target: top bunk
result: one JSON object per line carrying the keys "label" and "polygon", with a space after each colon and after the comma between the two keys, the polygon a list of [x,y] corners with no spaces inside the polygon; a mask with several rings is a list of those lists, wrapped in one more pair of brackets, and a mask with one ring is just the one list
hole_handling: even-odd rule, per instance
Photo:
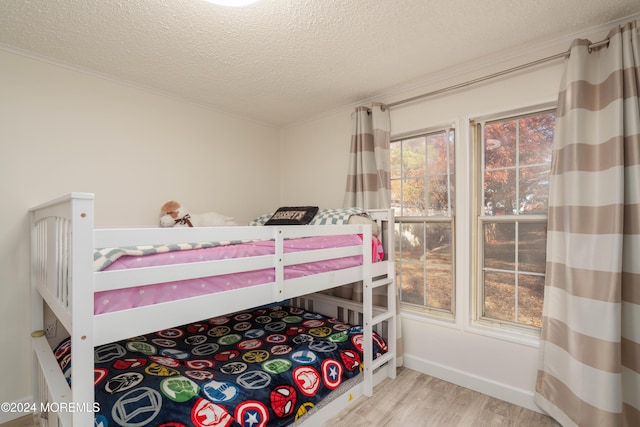
{"label": "top bunk", "polygon": [[[94,228],[94,195],[89,193],[71,193],[31,209],[32,277],[35,324],[42,323],[40,306],[43,300],[70,334],[94,346],[203,319],[289,299],[362,280],[365,289],[375,287],[380,279],[393,280],[393,213],[388,210],[366,211],[371,221],[348,225],[349,212],[333,213],[340,225],[233,226],[186,228]],[[371,305],[370,293],[364,292],[364,306]]]}

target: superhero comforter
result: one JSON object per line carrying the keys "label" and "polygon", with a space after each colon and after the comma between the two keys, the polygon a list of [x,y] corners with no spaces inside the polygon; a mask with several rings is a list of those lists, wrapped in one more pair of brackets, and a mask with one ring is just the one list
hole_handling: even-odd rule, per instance
{"label": "superhero comforter", "polygon": [[[191,426],[235,426],[252,427],[288,425],[298,419],[344,382],[360,373],[362,366],[362,329],[319,314],[288,306],[275,306],[236,313],[100,346],[95,348],[95,398],[101,409],[96,415],[96,426],[163,426],[168,427]],[[65,340],[55,350],[55,355],[69,382],[71,352],[69,340]],[[386,352],[387,346],[379,336],[374,335],[374,356]]]}

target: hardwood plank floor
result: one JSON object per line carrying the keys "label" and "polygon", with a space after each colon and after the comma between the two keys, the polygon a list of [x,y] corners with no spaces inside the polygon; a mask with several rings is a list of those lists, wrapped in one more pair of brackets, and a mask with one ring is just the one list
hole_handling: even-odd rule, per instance
{"label": "hardwood plank floor", "polygon": [[[377,386],[371,398],[361,397],[357,402],[328,421],[323,427],[403,427],[407,426],[438,427],[468,426],[473,427],[496,426],[533,427],[555,427],[560,425],[551,418],[541,414],[438,379],[406,368],[400,368],[395,380],[387,379]],[[388,387],[390,380],[393,385]]]}
{"label": "hardwood plank floor", "polygon": [[[468,427],[502,426],[507,427],[555,427],[560,425],[549,417],[541,414],[438,379],[406,368],[399,368],[397,378],[390,384],[391,380],[387,379],[377,386],[371,398],[362,397],[347,409],[329,420],[323,427]],[[29,427],[38,426],[31,415],[2,425],[0,427]]]}
{"label": "hardwood plank floor", "polygon": [[38,425],[37,423],[38,421],[35,415],[27,415],[12,421],[5,423],[0,424],[0,427],[37,427]]}

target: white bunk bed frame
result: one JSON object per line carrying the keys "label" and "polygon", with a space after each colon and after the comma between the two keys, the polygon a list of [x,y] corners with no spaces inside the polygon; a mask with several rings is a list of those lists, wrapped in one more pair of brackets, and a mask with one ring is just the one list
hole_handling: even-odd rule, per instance
{"label": "white bunk bed frame", "polygon": [[[318,411],[303,425],[319,425],[361,395],[371,396],[375,385],[386,377],[396,378],[396,313],[393,251],[393,212],[386,210],[370,212],[382,231],[386,260],[372,264],[372,225],[330,225],[310,226],[98,229],[94,228],[94,195],[90,193],[72,193],[30,209],[31,233],[32,339],[34,355],[34,401],[36,409],[55,406],[59,411],[40,414],[41,426],[93,426],[94,382],[94,346],[270,303],[290,300],[333,316],[362,318],[364,328],[364,376],[362,382],[343,393],[323,410]],[[194,242],[240,240],[274,239],[276,249],[273,255],[114,271],[93,272],[93,248],[102,248]],[[94,292],[274,267],[277,279],[270,283],[94,316]],[[45,303],[71,337],[73,360],[71,371],[73,387],[69,387],[43,334]],[[283,241],[289,238],[356,233],[364,235],[362,246],[291,253],[284,253]],[[362,254],[363,265],[294,279],[284,279],[284,266]],[[312,293],[359,281],[363,283],[363,304]],[[390,350],[373,361],[371,331],[382,329]],[[373,307],[373,288],[387,287],[387,308]]]}

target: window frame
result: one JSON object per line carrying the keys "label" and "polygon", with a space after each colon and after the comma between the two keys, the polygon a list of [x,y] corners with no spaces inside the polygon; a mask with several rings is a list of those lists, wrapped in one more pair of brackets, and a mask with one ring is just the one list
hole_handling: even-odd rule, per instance
{"label": "window frame", "polygon": [[[456,317],[457,303],[456,292],[457,288],[456,273],[456,231],[455,212],[456,196],[455,192],[457,176],[456,170],[457,166],[456,158],[459,142],[459,130],[456,123],[448,123],[390,136],[391,143],[399,142],[413,138],[425,137],[441,132],[453,134],[453,149],[447,151],[447,176],[450,177],[453,173],[453,180],[449,178],[447,215],[419,216],[407,216],[395,214],[394,218],[397,228],[404,224],[422,224],[425,228],[429,224],[441,224],[446,223],[450,224],[451,235],[450,239],[451,245],[451,293],[450,310],[443,309],[435,307],[431,307],[426,304],[422,305],[405,302],[400,302],[401,308],[408,312],[438,320],[443,320],[448,322],[455,321]],[[397,265],[403,260],[399,254],[402,242],[398,241],[394,249],[397,253],[395,259]],[[406,178],[401,174],[399,178],[393,179],[390,174],[390,183],[397,179],[401,181]],[[421,265],[425,271],[428,264],[426,258]],[[396,268],[400,273],[396,273],[397,278],[401,275],[401,269]],[[425,189],[428,203],[428,185]],[[398,288],[401,292],[401,281],[399,281]],[[452,164],[454,170],[450,170]],[[400,205],[402,210],[402,199]]]}
{"label": "window frame", "polygon": [[[540,328],[533,326],[484,316],[485,293],[484,284],[484,223],[505,223],[514,224],[517,240],[519,223],[546,223],[548,219],[548,214],[506,215],[486,215],[484,207],[484,125],[488,122],[512,119],[533,114],[557,111],[556,100],[542,103],[534,104],[521,108],[480,115],[469,119],[470,131],[470,142],[472,146],[473,166],[470,178],[472,182],[473,193],[471,215],[472,230],[473,237],[470,243],[473,254],[471,277],[470,319],[468,323],[470,329],[488,335],[535,346],[539,346]],[[517,281],[518,271],[516,263],[515,275]],[[545,276],[544,273],[533,275]]]}

